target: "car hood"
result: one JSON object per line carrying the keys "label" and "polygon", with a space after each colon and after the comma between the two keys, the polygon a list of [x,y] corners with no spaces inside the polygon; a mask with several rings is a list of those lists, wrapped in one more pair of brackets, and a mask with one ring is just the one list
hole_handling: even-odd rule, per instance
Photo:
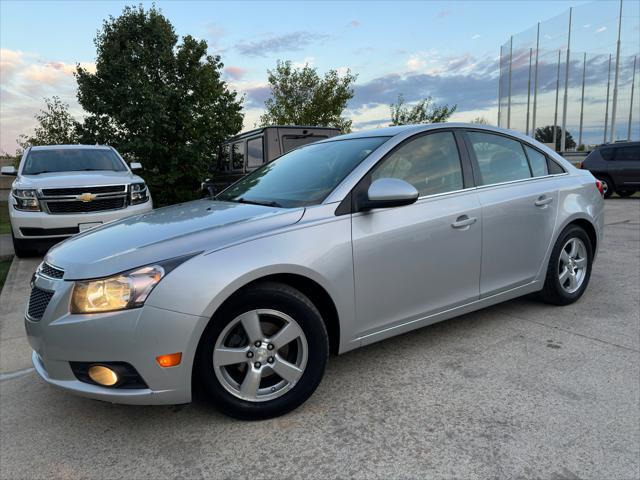
{"label": "car hood", "polygon": [[266,234],[300,221],[305,209],[285,209],[256,205],[216,201],[208,199],[203,199],[159,209],[111,223],[68,239],[51,249],[44,260],[48,263],[65,270],[65,279],[83,279],[103,277],[141,266],[189,254],[216,250]]}
{"label": "car hood", "polygon": [[113,171],[78,171],[76,172],[66,172],[44,173],[36,175],[21,175],[14,183],[14,188],[49,188],[72,187],[99,186],[119,184],[126,184],[143,181],[141,178],[128,171],[117,172]]}

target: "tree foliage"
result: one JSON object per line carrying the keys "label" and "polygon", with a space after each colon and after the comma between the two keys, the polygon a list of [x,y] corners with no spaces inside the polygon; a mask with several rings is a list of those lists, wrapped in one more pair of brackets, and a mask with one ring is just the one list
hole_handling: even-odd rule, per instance
{"label": "tree foliage", "polygon": [[57,96],[44,99],[45,105],[35,116],[37,124],[32,135],[21,134],[18,139],[18,144],[20,148],[16,153],[16,156],[20,156],[24,150],[30,146],[65,144],[72,144],[78,142],[77,133],[78,123],[69,112],[69,105],[65,103]]}
{"label": "tree foliage", "polygon": [[390,105],[391,117],[391,122],[390,126],[412,124],[435,123],[446,122],[451,115],[456,111],[458,105],[449,106],[448,104],[438,105],[433,104],[431,96],[427,97],[413,105],[407,104],[402,94],[400,94],[396,103]]}
{"label": "tree foliage", "polygon": [[470,123],[474,124],[485,125],[490,125],[490,123],[488,119],[482,116],[477,116],[479,117],[475,117]]}
{"label": "tree foliage", "polygon": [[271,90],[271,95],[265,102],[265,112],[260,118],[261,126],[291,124],[315,126],[336,127],[341,129],[345,133],[351,130],[352,121],[342,117],[348,102],[354,95],[352,85],[357,77],[348,71],[343,75],[339,75],[336,70],[330,70],[321,77],[318,73],[316,68],[306,65],[302,68],[295,68],[290,61],[278,61],[276,68],[268,71],[268,80]]}
{"label": "tree foliage", "polygon": [[[554,143],[553,135],[554,125],[547,125],[547,126],[536,128],[535,133],[535,139],[543,143],[551,144],[555,143],[555,150],[560,151],[561,144],[562,130],[561,126],[556,126],[556,138]],[[575,148],[576,144],[570,132],[566,131],[565,145],[567,149]]]}
{"label": "tree foliage", "polygon": [[207,42],[186,35],[180,43],[172,25],[155,7],[145,11],[143,6],[125,7],[120,17],[109,17],[103,24],[95,39],[97,54],[95,74],[77,65],[78,101],[88,114],[80,130],[80,141],[87,143],[108,143],[114,146],[128,159],[142,162],[145,169],[144,176],[157,203],[164,204],[191,199],[197,195],[199,183],[205,175],[219,144],[229,136],[238,132],[242,126],[241,101],[221,78],[222,63],[220,57],[207,54]]}

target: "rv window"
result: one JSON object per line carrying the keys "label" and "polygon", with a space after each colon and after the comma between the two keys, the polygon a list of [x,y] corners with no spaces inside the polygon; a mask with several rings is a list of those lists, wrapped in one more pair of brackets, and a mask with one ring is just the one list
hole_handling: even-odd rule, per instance
{"label": "rv window", "polygon": [[286,135],[282,137],[283,139],[283,145],[284,153],[286,153],[301,146],[328,138],[326,135],[310,135],[306,136],[290,135]]}
{"label": "rv window", "polygon": [[230,157],[230,144],[225,144],[220,147],[219,167],[219,171],[224,172],[231,170]]}
{"label": "rv window", "polygon": [[247,169],[253,169],[258,167],[262,165],[264,156],[263,155],[263,137],[257,137],[247,141]]}
{"label": "rv window", "polygon": [[234,171],[239,170],[243,170],[244,166],[245,151],[244,150],[244,142],[237,142],[233,144],[232,155],[232,168]]}

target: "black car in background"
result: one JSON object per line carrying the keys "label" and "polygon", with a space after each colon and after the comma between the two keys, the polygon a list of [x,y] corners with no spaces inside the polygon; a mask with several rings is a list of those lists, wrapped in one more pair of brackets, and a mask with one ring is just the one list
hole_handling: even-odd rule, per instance
{"label": "black car in background", "polygon": [[217,154],[216,164],[212,166],[212,178],[208,178],[202,184],[203,194],[214,195],[252,171],[266,163],[290,151],[303,145],[333,137],[341,133],[340,129],[335,128],[291,125],[289,126],[268,126],[241,133],[225,141],[221,146]]}
{"label": "black car in background", "polygon": [[604,194],[605,198],[609,197],[615,192],[622,197],[627,197],[640,190],[640,142],[618,142],[611,144],[605,144],[597,147],[580,163],[580,168],[587,169],[598,179],[603,182]]}

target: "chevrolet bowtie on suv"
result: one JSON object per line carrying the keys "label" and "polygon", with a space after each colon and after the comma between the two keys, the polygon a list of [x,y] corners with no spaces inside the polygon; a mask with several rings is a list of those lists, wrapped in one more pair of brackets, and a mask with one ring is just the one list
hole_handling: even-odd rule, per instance
{"label": "chevrolet bowtie on suv", "polygon": [[152,200],[143,179],[133,174],[131,170],[141,168],[140,163],[132,163],[130,168],[113,147],[80,145],[31,146],[24,152],[17,170],[13,167],[2,167],[2,174],[15,176],[8,202],[14,249],[17,256],[27,256],[47,245],[102,224],[152,210]]}

